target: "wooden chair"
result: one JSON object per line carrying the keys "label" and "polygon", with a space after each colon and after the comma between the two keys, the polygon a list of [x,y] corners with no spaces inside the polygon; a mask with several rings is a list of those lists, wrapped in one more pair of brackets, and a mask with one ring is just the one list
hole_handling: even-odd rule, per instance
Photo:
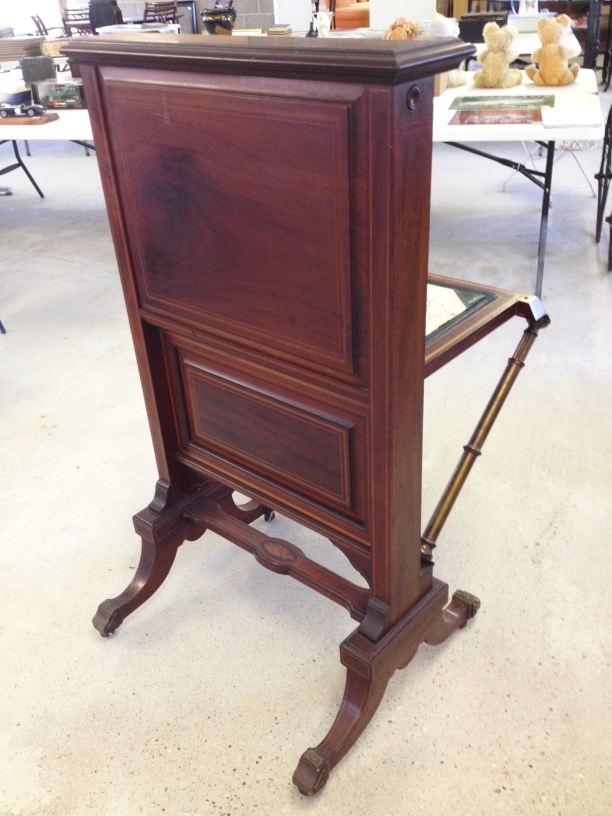
{"label": "wooden chair", "polygon": [[143,19],[143,23],[152,23],[150,22],[163,23],[178,24],[179,20],[178,15],[178,8],[176,0],[169,0],[169,2],[146,2]]}
{"label": "wooden chair", "polygon": [[46,26],[39,15],[32,15],[31,17],[37,29],[37,33],[41,36],[48,36],[51,31],[63,31],[65,30],[63,26],[59,26],[48,28]]}
{"label": "wooden chair", "polygon": [[93,33],[89,18],[89,13],[87,9],[79,10],[72,10],[64,9],[62,12],[62,18],[64,26],[64,30],[67,36],[80,35],[87,35]]}

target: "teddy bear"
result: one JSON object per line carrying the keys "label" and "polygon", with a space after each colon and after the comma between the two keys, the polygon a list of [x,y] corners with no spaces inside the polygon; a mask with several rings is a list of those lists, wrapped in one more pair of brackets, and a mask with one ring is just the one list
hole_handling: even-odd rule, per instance
{"label": "teddy bear", "polygon": [[532,53],[532,59],[538,66],[532,64],[525,69],[525,73],[537,86],[560,86],[570,84],[575,80],[579,70],[579,64],[568,65],[567,59],[577,55],[575,37],[568,39],[571,35],[570,28],[570,17],[564,13],[556,17],[543,17],[539,19],[537,25],[539,38],[543,46]]}
{"label": "teddy bear", "polygon": [[399,39],[404,40],[416,38],[419,26],[416,23],[409,21],[402,17],[400,17],[393,22],[388,28],[383,35],[383,40],[392,40]]}
{"label": "teddy bear", "polygon": [[[452,37],[458,37],[459,33],[459,27],[456,20],[444,17],[441,13],[436,13],[434,17],[424,31],[418,35],[417,40],[429,40]],[[461,86],[467,82],[460,67],[459,69],[448,71],[448,86],[453,87]]]}
{"label": "teddy bear", "polygon": [[518,51],[508,51],[510,46],[519,33],[513,26],[506,26],[499,28],[497,24],[492,22],[485,25],[483,31],[483,36],[487,47],[480,57],[482,68],[474,77],[474,85],[479,88],[506,88],[522,84],[522,75],[520,70],[508,68],[510,64],[519,57]]}

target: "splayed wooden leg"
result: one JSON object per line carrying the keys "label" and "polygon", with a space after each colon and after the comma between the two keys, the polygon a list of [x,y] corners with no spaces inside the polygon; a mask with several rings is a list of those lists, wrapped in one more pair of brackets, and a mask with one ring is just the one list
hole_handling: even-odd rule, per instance
{"label": "splayed wooden leg", "polygon": [[230,489],[214,483],[209,483],[201,489],[195,492],[165,511],[160,513],[148,507],[133,517],[134,526],[142,541],[141,557],[135,576],[126,589],[116,598],[105,600],[99,607],[92,621],[95,628],[105,637],[113,633],[120,626],[124,619],[153,595],[166,578],[174,562],[178,548],[185,540],[195,540],[205,532],[205,528],[196,528],[185,519],[185,515],[192,506],[203,498],[210,497],[221,502],[232,493]]}
{"label": "splayed wooden leg", "polygon": [[381,701],[392,673],[383,673],[371,680],[348,668],[343,700],[332,729],[317,748],[309,748],[302,756],[293,777],[294,782],[303,795],[313,795],[326,784],[331,770],[349,750],[369,723]]}
{"label": "splayed wooden leg", "polygon": [[312,795],[324,786],[333,767],[341,760],[369,723],[382,699],[389,680],[395,671],[406,666],[414,656],[420,643],[424,641],[443,613],[448,596],[448,586],[434,578],[432,589],[419,601],[375,644],[356,630],[341,646],[341,661],[348,670],[343,700],[335,720],[328,734],[317,747],[308,749],[302,756],[293,777],[294,782],[303,795]]}
{"label": "splayed wooden leg", "polygon": [[105,600],[99,607],[92,621],[95,628],[105,637],[113,633],[128,615],[150,598],[161,585],[167,576],[175,559],[177,550],[182,540],[167,541],[160,546],[143,538],[142,543],[141,559],[134,578],[127,588],[116,598]]}

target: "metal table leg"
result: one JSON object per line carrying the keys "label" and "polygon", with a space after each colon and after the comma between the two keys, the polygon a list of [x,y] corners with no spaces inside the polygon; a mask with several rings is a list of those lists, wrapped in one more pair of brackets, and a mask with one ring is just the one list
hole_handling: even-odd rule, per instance
{"label": "metal table leg", "polygon": [[464,144],[452,142],[446,142],[452,146],[483,157],[509,167],[527,178],[543,190],[537,269],[535,295],[541,299],[545,256],[548,220],[555,148],[555,142],[546,142],[537,142],[547,149],[547,158],[545,171],[540,171],[530,168],[519,162],[493,155]]}
{"label": "metal table leg", "polygon": [[600,29],[602,12],[602,0],[590,0],[587,23],[587,28],[586,39],[583,62],[583,67],[597,71],[597,59],[599,52]]}
{"label": "metal table leg", "polygon": [[596,223],[596,243],[600,242],[604,214],[610,182],[612,178],[612,108],[608,116],[605,129],[602,151],[602,157],[599,172],[595,174],[595,178],[598,182],[598,199]]}
{"label": "metal table leg", "polygon": [[555,148],[555,141],[547,142],[547,155],[541,217],[538,257],[538,261],[535,293],[537,298],[542,298],[542,291],[544,268],[547,235],[548,217],[550,202],[550,198]]}
{"label": "metal table leg", "polygon": [[96,149],[93,143],[88,142],[80,140],[69,140],[72,142],[85,148],[85,152],[86,156],[90,156],[89,150],[93,150],[95,152]]}
{"label": "metal table leg", "polygon": [[603,52],[604,56],[604,61],[602,71],[602,76],[601,83],[605,92],[609,89],[612,73],[612,14],[609,13],[608,18],[606,41],[605,48]]}
{"label": "metal table leg", "polygon": [[[21,167],[41,198],[44,198],[44,195],[31,174],[22,160],[18,148],[17,141],[11,139],[16,160],[16,163],[0,169],[0,175],[3,175],[16,169]],[[9,140],[3,140],[0,144],[4,143]]]}

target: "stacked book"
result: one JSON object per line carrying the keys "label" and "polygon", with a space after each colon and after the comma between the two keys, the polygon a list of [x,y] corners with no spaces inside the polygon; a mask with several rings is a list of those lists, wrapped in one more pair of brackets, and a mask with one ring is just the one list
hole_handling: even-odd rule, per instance
{"label": "stacked book", "polygon": [[62,48],[69,45],[70,43],[69,39],[65,37],[62,38],[50,39],[41,44],[41,49],[42,55],[57,58],[63,58],[61,51]]}
{"label": "stacked book", "polygon": [[24,37],[0,37],[0,62],[14,62],[19,61],[24,57],[41,55],[41,45],[46,39],[42,36],[28,36]]}
{"label": "stacked book", "polygon": [[291,26],[288,24],[278,24],[278,25],[269,26],[268,33],[269,36],[291,36],[292,34]]}

